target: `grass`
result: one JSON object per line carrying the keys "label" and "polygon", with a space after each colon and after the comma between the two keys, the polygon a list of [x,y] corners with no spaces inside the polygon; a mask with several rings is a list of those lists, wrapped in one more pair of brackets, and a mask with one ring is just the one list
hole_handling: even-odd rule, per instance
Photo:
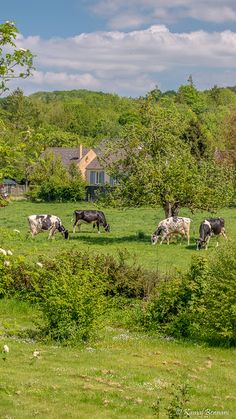
{"label": "grass", "polygon": [[[235,350],[228,350],[212,348],[160,338],[109,326],[101,332],[96,342],[75,348],[47,345],[30,340],[20,339],[16,336],[0,337],[0,345],[8,344],[10,351],[5,361],[0,358],[0,418],[7,418],[88,418],[134,418],[141,417],[150,418],[157,417],[158,400],[160,399],[160,418],[168,417],[166,410],[173,399],[172,392],[174,387],[188,383],[190,387],[189,401],[184,408],[196,411],[207,409],[214,411],[227,411],[227,418],[235,418],[236,400],[235,393],[236,377],[233,371]],[[31,319],[33,314],[31,306],[21,305],[13,300],[0,300],[1,321],[7,315],[12,324],[16,324],[24,329],[27,318]],[[34,359],[32,355],[35,349],[40,350],[40,356]],[[30,327],[28,319],[26,327]],[[31,320],[31,328],[35,325]]]}
{"label": "grass", "polygon": [[[42,321],[41,313],[37,308],[25,302],[2,299],[0,303],[0,353],[3,345],[8,344],[10,351],[5,360],[0,356],[0,418],[12,418],[16,419],[37,417],[41,419],[70,418],[139,418],[168,417],[166,409],[173,403],[173,387],[176,391],[178,385],[190,385],[189,400],[183,407],[196,412],[197,417],[205,417],[209,415],[200,412],[209,409],[231,419],[235,418],[236,406],[235,388],[236,384],[236,377],[234,373],[235,349],[211,348],[195,343],[172,340],[167,337],[152,336],[125,328],[125,313],[116,313],[116,322],[113,314],[102,330],[98,331],[97,339],[85,345],[72,348],[50,343],[37,341],[37,323]],[[24,201],[15,201],[5,208],[0,208],[0,247],[13,250],[14,255],[22,255],[34,261],[38,261],[43,254],[58,258],[63,250],[74,249],[109,253],[116,255],[121,250],[125,251],[130,260],[147,268],[164,272],[177,268],[187,270],[190,264],[192,255],[196,254],[195,244],[200,222],[210,214],[198,213],[194,216],[186,210],[181,211],[181,215],[193,218],[191,230],[191,245],[173,243],[169,246],[151,246],[150,237],[159,221],[164,218],[162,210],[146,208],[121,210],[117,209],[104,209],[108,221],[111,225],[111,234],[102,231],[100,235],[92,229],[92,225],[82,225],[82,233],[72,233],[72,221],[73,211],[78,208],[96,208],[89,204],[62,203],[58,204],[35,204]],[[65,241],[61,235],[57,234],[54,240],[48,242],[46,233],[40,234],[33,239],[26,237],[28,229],[27,215],[45,213],[58,215],[71,233],[69,241]],[[225,218],[229,239],[236,239],[236,209],[223,209],[216,214]],[[212,238],[207,254],[213,253],[216,239]],[[35,349],[41,351],[38,358],[32,357]]]}
{"label": "grass", "polygon": [[[190,216],[193,220],[191,228],[191,242],[188,247],[185,241],[181,244],[171,243],[167,248],[167,244],[151,246],[150,237],[159,221],[164,218],[162,209],[142,208],[137,209],[133,208],[124,210],[116,209],[104,209],[107,219],[111,226],[111,233],[105,233],[102,227],[100,235],[91,225],[82,224],[81,233],[72,234],[73,216],[73,210],[80,208],[96,208],[92,205],[87,203],[32,203],[25,201],[14,201],[7,207],[0,209],[0,227],[2,231],[0,239],[0,247],[9,248],[17,255],[23,255],[34,260],[45,254],[49,254],[54,257],[64,250],[76,249],[89,251],[93,250],[117,255],[120,250],[125,251],[131,261],[141,265],[150,270],[159,270],[166,273],[174,268],[187,269],[190,264],[192,255],[196,254],[195,245],[195,240],[198,236],[198,230],[201,221],[211,215],[207,213],[197,213],[193,216],[188,210],[182,209],[180,216]],[[42,233],[34,238],[26,238],[28,228],[27,215],[45,213],[58,215],[62,219],[63,223],[70,231],[70,241],[65,241],[61,235],[57,234],[52,242],[47,240],[47,233]],[[216,214],[225,218],[228,235],[230,239],[236,239],[236,209],[223,209]],[[216,238],[211,239],[208,254],[215,249]],[[14,229],[20,230],[20,234],[14,231]]]}

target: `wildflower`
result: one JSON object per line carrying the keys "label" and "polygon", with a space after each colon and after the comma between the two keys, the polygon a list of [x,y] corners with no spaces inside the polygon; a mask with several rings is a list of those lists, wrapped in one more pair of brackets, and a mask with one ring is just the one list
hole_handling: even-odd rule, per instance
{"label": "wildflower", "polygon": [[17,233],[19,233],[21,232],[17,229],[12,230]]}
{"label": "wildflower", "polygon": [[40,351],[36,350],[33,352],[33,358],[39,358],[40,354]]}
{"label": "wildflower", "polygon": [[43,264],[41,262],[37,262],[36,265],[38,265],[41,269],[43,266]]}
{"label": "wildflower", "polygon": [[6,343],[3,347],[3,352],[5,353],[9,353],[9,348],[7,344]]}
{"label": "wildflower", "polygon": [[13,252],[11,250],[7,250],[7,255],[13,255]]}
{"label": "wildflower", "polygon": [[4,262],[4,266],[10,266],[10,261],[6,260]]}
{"label": "wildflower", "polygon": [[6,250],[2,248],[0,248],[0,253],[4,254],[6,257],[7,253]]}
{"label": "wildflower", "polygon": [[5,24],[7,24],[11,26],[15,26],[15,23],[10,21],[5,21]]}
{"label": "wildflower", "polygon": [[19,51],[24,52],[28,51],[26,50],[28,49],[20,48],[19,47]]}

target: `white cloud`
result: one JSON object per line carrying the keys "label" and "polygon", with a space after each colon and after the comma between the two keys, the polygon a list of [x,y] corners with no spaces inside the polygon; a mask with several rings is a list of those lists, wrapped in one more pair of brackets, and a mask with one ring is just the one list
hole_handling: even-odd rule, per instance
{"label": "white cloud", "polygon": [[[232,22],[236,22],[236,5],[235,0],[150,0],[98,0],[92,2],[90,9],[92,12],[107,19],[110,27],[114,29],[119,29],[139,27],[145,23],[150,24],[167,23],[186,18],[190,18],[207,21],[215,23]],[[127,15],[133,18],[127,19]]]}
{"label": "white cloud", "polygon": [[[19,47],[28,48],[37,55],[35,66],[37,70],[32,78],[23,82],[33,89],[37,86],[41,91],[43,87],[54,89],[70,89],[83,88],[115,92],[122,94],[138,95],[146,92],[157,84],[161,86],[164,82],[165,89],[172,88],[177,74],[183,79],[182,83],[186,81],[186,74],[198,74],[201,67],[201,74],[212,71],[216,74],[222,74],[228,71],[236,71],[236,33],[231,31],[208,33],[204,31],[199,31],[188,33],[171,33],[165,25],[156,25],[144,30],[125,32],[104,32],[86,33],[70,38],[53,38],[46,40],[36,37],[25,38],[20,36],[17,41]],[[211,77],[208,84],[211,86]]]}

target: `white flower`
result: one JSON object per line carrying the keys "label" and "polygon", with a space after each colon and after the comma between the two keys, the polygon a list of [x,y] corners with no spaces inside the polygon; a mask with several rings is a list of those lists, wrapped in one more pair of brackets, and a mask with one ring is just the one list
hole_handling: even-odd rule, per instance
{"label": "white flower", "polygon": [[3,255],[7,255],[7,253],[5,249],[0,248],[0,253],[5,254]]}
{"label": "white flower", "polygon": [[5,353],[9,353],[9,348],[7,344],[6,343],[3,347],[3,352]]}
{"label": "white flower", "polygon": [[7,254],[9,255],[13,255],[13,252],[11,250],[7,250]]}
{"label": "white flower", "polygon": [[9,24],[11,26],[15,26],[15,23],[11,21],[5,21],[5,24]]}
{"label": "white flower", "polygon": [[43,266],[43,264],[41,262],[37,262],[36,265],[38,265],[41,269]]}
{"label": "white flower", "polygon": [[19,233],[21,232],[17,229],[15,229],[12,231]]}
{"label": "white flower", "polygon": [[28,51],[26,50],[28,49],[20,48],[19,47],[19,51],[24,52]]}
{"label": "white flower", "polygon": [[10,266],[10,261],[5,260],[4,262],[4,266]]}
{"label": "white flower", "polygon": [[33,352],[33,357],[36,358],[38,358],[40,355],[40,351],[36,350]]}

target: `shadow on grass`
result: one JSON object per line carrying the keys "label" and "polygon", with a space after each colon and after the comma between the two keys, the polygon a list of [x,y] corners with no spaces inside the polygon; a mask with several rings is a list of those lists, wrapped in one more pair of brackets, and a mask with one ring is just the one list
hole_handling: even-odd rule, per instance
{"label": "shadow on grass", "polygon": [[150,235],[143,235],[141,239],[137,234],[119,237],[112,237],[107,234],[102,234],[92,235],[88,235],[81,233],[76,233],[74,234],[70,234],[70,240],[72,240],[82,242],[89,244],[93,244],[102,245],[112,244],[127,243],[127,242],[134,243],[134,242],[141,243],[147,243],[151,245],[150,239]]}

